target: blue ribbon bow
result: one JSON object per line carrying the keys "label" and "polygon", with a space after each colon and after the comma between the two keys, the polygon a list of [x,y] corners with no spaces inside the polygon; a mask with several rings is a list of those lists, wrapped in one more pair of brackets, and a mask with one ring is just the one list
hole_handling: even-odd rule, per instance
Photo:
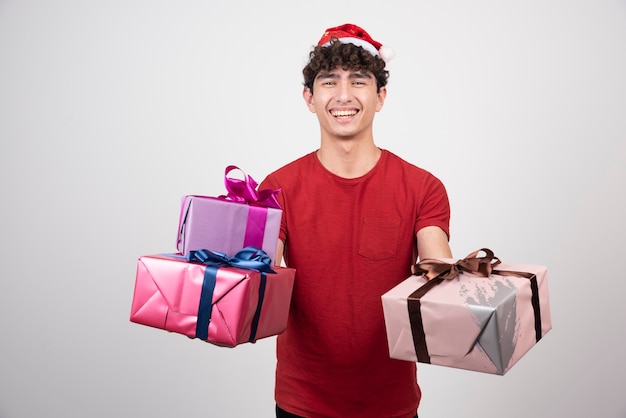
{"label": "blue ribbon bow", "polygon": [[190,262],[202,263],[208,266],[221,267],[235,267],[254,270],[267,273],[275,273],[271,267],[271,258],[262,250],[256,247],[248,246],[239,251],[231,258],[221,252],[203,249],[192,251],[187,255],[187,260]]}

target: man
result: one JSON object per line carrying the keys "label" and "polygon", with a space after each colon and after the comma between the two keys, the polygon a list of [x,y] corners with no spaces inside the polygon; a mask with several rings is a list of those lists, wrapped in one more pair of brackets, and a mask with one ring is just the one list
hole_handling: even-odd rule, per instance
{"label": "man", "polygon": [[277,338],[277,361],[275,395],[277,417],[334,417],[415,418],[421,395],[417,380],[415,363],[390,359],[387,344],[381,298],[382,294],[409,276],[416,258],[452,257],[448,242],[450,209],[445,187],[435,176],[374,145],[372,126],[375,114],[381,110],[386,99],[388,72],[381,56],[388,58],[387,50],[356,25],[347,24],[328,29],[310,53],[309,61],[303,70],[304,80],[303,96],[307,106],[318,118],[321,137],[319,149],[271,173],[259,187],[283,190],[278,195],[283,211],[278,254],[284,254],[285,264],[296,269],[296,279],[287,329]]}

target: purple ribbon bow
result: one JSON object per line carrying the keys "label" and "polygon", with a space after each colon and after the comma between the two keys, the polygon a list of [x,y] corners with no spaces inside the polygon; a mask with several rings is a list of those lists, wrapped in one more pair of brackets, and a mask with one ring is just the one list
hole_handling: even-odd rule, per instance
{"label": "purple ribbon bow", "polygon": [[[277,190],[269,189],[257,190],[258,183],[238,167],[233,165],[228,165],[225,170],[225,186],[228,192],[225,198],[235,201],[266,207],[281,209],[279,202],[277,201],[276,196],[282,190],[278,189]],[[232,170],[238,170],[242,172],[244,177],[243,180],[227,177]]]}

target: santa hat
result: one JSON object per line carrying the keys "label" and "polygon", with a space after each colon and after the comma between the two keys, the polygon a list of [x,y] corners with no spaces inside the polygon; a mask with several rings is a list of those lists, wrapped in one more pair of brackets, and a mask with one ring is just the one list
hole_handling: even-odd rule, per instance
{"label": "santa hat", "polygon": [[384,46],[379,42],[375,41],[365,30],[356,25],[347,23],[339,26],[327,29],[319,41],[318,46],[328,46],[333,38],[334,38],[343,43],[350,43],[362,47],[373,55],[378,56],[386,62],[388,62],[394,58],[395,54],[394,50],[389,47]]}

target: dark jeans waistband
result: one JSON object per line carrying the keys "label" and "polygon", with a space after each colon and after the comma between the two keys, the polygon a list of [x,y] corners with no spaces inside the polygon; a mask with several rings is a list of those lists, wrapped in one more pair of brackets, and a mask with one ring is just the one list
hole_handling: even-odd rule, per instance
{"label": "dark jeans waistband", "polygon": [[[279,418],[306,418],[288,412],[282,409],[277,405],[276,406],[276,417]],[[418,418],[418,417],[417,413],[414,418]]]}

